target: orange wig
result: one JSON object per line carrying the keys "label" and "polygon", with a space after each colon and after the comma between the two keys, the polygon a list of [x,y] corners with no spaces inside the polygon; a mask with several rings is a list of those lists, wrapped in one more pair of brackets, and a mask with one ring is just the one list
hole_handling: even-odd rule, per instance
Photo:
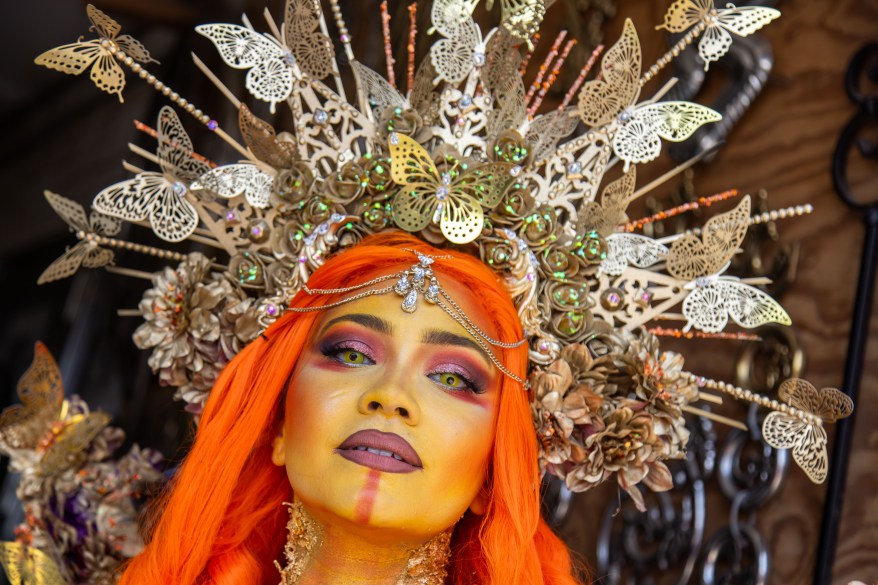
{"label": "orange wig", "polygon": [[[256,339],[225,367],[207,401],[192,449],[162,497],[153,506],[147,548],[124,568],[122,585],[149,583],[238,585],[276,584],[280,577],[272,561],[281,559],[286,536],[287,509],[283,504],[294,499],[284,468],[271,463],[271,446],[282,424],[285,387],[319,313],[288,313],[269,328],[264,337]],[[576,585],[567,548],[540,517],[537,449],[527,395],[516,381],[503,375],[491,465],[487,484],[491,496],[484,516],[467,513],[454,530],[447,582],[451,584]],[[452,255],[453,259],[436,259],[434,273],[463,283],[481,303],[497,338],[508,341],[524,337],[518,315],[500,279],[478,259],[452,251],[434,249],[420,240],[401,233],[388,233],[371,237],[327,261],[308,281],[313,288],[339,288],[362,283],[372,278],[410,268],[414,262],[411,250],[435,256]],[[526,377],[527,345],[512,349],[495,349],[498,358],[515,374]],[[339,298],[298,293],[291,305],[302,307],[328,304]]]}

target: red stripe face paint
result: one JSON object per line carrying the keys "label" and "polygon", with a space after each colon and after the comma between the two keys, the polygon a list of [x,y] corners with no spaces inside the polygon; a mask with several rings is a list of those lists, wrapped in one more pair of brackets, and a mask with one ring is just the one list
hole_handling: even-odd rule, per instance
{"label": "red stripe face paint", "polygon": [[359,493],[355,509],[355,518],[358,523],[364,524],[368,524],[370,520],[375,500],[377,495],[381,472],[373,469],[368,472],[365,484]]}

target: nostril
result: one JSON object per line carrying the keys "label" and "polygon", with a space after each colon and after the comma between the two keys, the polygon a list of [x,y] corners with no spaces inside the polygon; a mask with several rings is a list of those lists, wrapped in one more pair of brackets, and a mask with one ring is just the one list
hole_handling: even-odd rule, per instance
{"label": "nostril", "polygon": [[371,411],[376,411],[380,409],[381,407],[380,403],[376,401],[370,401],[368,405],[368,409]]}
{"label": "nostril", "polygon": [[408,409],[399,406],[398,410],[399,414],[404,418],[409,418],[409,413]]}

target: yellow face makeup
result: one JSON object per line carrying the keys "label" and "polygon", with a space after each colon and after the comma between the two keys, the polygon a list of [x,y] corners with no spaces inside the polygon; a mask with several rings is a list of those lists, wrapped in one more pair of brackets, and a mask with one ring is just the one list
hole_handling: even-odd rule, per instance
{"label": "yellow face makeup", "polygon": [[[366,298],[326,311],[318,322],[292,376],[287,396],[282,452],[276,451],[276,463],[284,463],[295,494],[318,521],[383,534],[388,538],[422,542],[452,526],[473,503],[485,482],[494,434],[501,374],[468,333],[441,308],[422,302],[414,313],[403,312],[398,295],[386,294]],[[447,290],[470,316],[483,311],[465,289],[450,282]]]}

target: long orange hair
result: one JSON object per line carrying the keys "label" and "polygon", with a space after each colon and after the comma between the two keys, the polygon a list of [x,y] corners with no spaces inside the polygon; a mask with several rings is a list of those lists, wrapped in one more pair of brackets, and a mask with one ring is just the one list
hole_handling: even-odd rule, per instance
{"label": "long orange hair", "polygon": [[[281,559],[286,536],[287,508],[282,504],[294,498],[284,468],[271,463],[271,446],[281,427],[286,384],[319,313],[289,313],[269,328],[264,337],[253,341],[224,368],[207,401],[193,447],[165,492],[153,505],[147,547],[126,566],[121,585],[149,583],[248,585],[279,582],[279,575],[272,561]],[[467,513],[454,530],[447,582],[451,584],[576,585],[567,548],[540,517],[537,449],[527,395],[516,381],[503,375],[492,459],[487,483],[491,497],[484,516]],[[308,281],[313,288],[338,288],[361,283],[377,276],[406,269],[415,263],[411,250],[435,256],[452,255],[453,259],[437,259],[433,267],[435,274],[460,281],[481,301],[497,338],[515,341],[523,336],[518,315],[501,281],[481,261],[465,254],[433,248],[414,237],[400,233],[387,233],[370,237],[349,250],[328,260]],[[512,349],[495,348],[496,355],[513,373],[525,378],[527,363],[527,345]],[[291,303],[298,307],[328,304],[337,298],[300,292]]]}

